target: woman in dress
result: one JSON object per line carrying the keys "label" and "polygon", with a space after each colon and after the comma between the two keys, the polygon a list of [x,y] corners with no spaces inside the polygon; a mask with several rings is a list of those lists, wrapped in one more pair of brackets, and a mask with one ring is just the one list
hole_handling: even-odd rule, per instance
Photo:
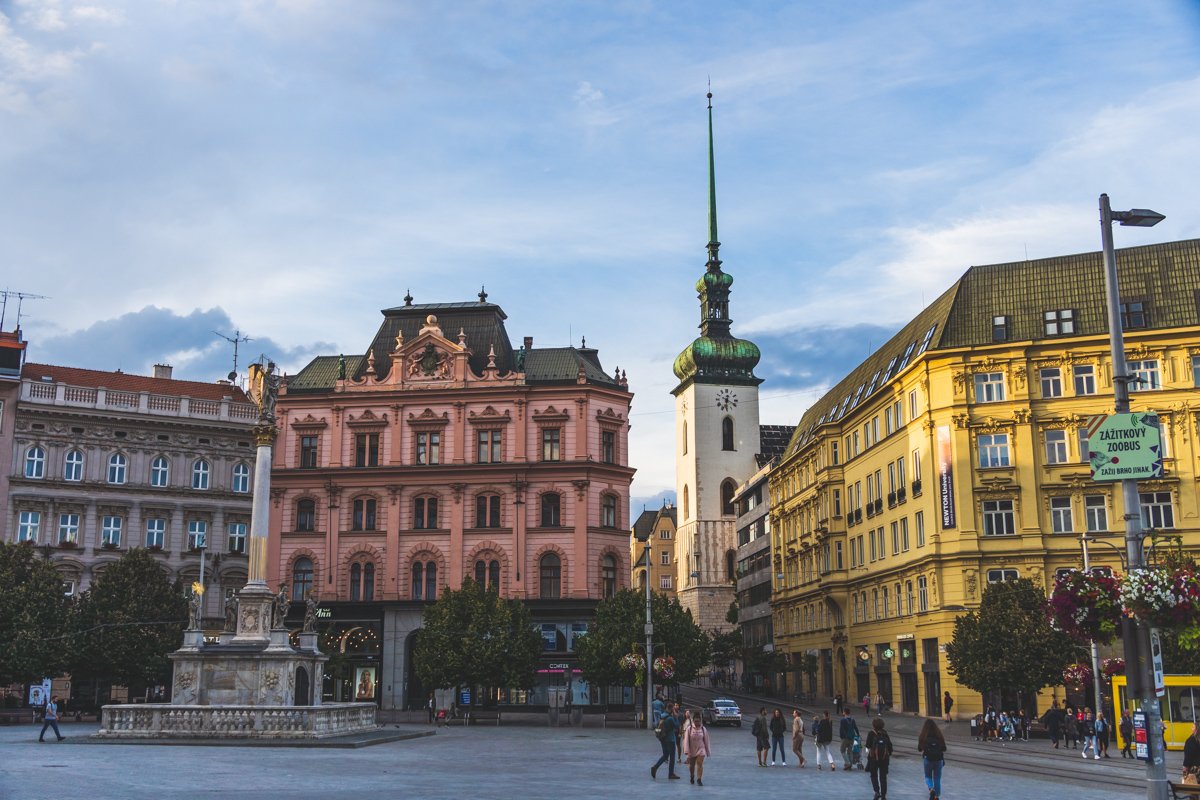
{"label": "woman in dress", "polygon": [[683,753],[686,758],[689,771],[690,782],[703,787],[704,760],[711,754],[711,746],[708,732],[703,723],[701,711],[694,711],[683,737]]}

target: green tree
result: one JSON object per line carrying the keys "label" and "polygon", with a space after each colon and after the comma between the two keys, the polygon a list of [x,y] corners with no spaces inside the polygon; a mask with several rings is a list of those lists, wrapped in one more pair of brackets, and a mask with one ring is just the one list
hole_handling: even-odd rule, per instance
{"label": "green tree", "polygon": [[[635,676],[619,667],[621,657],[632,652],[645,642],[645,595],[633,590],[624,590],[597,605],[596,619],[589,627],[589,632],[575,645],[585,680],[596,686],[630,685]],[[679,602],[660,593],[652,593],[653,638],[656,645],[655,655],[670,655],[676,661],[676,674],[672,682],[692,681],[710,659],[709,639]]]}
{"label": "green tree", "polygon": [[531,688],[541,647],[541,639],[534,627],[527,607],[518,600],[501,600],[495,590],[485,590],[467,578],[459,590],[446,590],[436,602],[426,608],[414,655],[414,663],[419,679],[427,686],[445,688],[462,686],[475,687]]}
{"label": "green tree", "polygon": [[71,656],[71,673],[78,679],[103,679],[133,688],[169,681],[170,663],[167,655],[180,647],[188,610],[187,597],[180,582],[171,583],[164,570],[148,551],[136,547],[107,568],[76,603],[74,647]]}
{"label": "green tree", "polygon": [[66,664],[66,639],[69,623],[70,601],[64,595],[61,576],[50,562],[40,556],[29,541],[21,544],[0,544],[0,685],[40,682],[44,678],[59,674]]}
{"label": "green tree", "polygon": [[728,632],[713,632],[710,636],[711,664],[722,668],[727,667],[736,660],[743,658],[743,635],[740,627]]}
{"label": "green tree", "polygon": [[1160,629],[1160,638],[1162,649],[1164,669],[1167,674],[1174,674],[1195,675],[1200,674],[1200,648],[1194,647],[1187,647],[1181,644],[1177,630]]}
{"label": "green tree", "polygon": [[960,616],[955,622],[953,637],[946,647],[949,670],[962,684],[980,693],[1008,688],[1030,696],[1045,687],[1061,684],[1063,669],[1083,656],[1082,649],[1068,637],[1050,626],[1045,611],[1046,599],[1040,591],[1028,578],[990,585],[985,589],[979,609]]}

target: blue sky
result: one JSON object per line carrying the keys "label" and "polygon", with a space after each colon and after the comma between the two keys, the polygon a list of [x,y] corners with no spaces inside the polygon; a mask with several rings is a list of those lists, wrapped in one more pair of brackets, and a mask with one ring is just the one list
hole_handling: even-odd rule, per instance
{"label": "blue sky", "polygon": [[698,310],[692,285],[704,267],[706,228],[705,87],[713,80],[722,259],[734,278],[733,329],[763,348],[763,423],[792,423],[823,390],[970,266],[1098,249],[1096,197],[1105,190],[1118,208],[1149,206],[1168,215],[1153,231],[1118,229],[1118,246],[1200,237],[1200,4],[1193,2],[917,2],[795,3],[230,1],[129,2],[0,0],[0,284],[51,297],[24,305],[30,360],[136,372],[167,359],[183,377],[212,380],[229,371],[230,347],[211,331],[241,329],[254,337],[244,354],[266,352],[294,371],[316,353],[362,352],[378,325],[378,309],[399,303],[409,287],[419,302],[471,300],[482,284],[509,315],[510,336],[558,346],[585,334],[608,368],[626,369],[635,393],[631,461],[638,469],[635,509],[673,487],[671,361],[696,334]]}

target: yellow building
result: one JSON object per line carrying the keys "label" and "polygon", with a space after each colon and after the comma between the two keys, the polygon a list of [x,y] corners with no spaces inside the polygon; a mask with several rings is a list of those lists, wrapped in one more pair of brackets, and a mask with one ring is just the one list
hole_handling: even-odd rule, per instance
{"label": "yellow building", "polygon": [[646,576],[646,539],[650,544],[650,577],[652,590],[674,597],[676,592],[677,578],[675,555],[675,540],[677,528],[676,510],[672,503],[666,502],[660,510],[644,510],[635,522],[631,532],[630,545],[630,562],[632,566],[631,587],[644,591]]}
{"label": "yellow building", "polygon": [[[770,483],[775,590],[772,602],[776,646],[797,663],[803,654],[817,655],[819,671],[804,688],[826,698],[838,693],[855,700],[881,693],[895,711],[940,715],[942,692],[950,692],[958,717],[981,711],[982,696],[958,685],[948,672],[945,651],[957,615],[978,606],[986,583],[1025,577],[1048,591],[1058,570],[1080,567],[1082,533],[1097,541],[1089,546],[1093,563],[1118,569],[1125,515],[1119,485],[1090,480],[1085,430],[1089,417],[1113,410],[1113,394],[1101,257],[1099,252],[1034,261],[974,267],[805,413]],[[1199,546],[1196,428],[1200,397],[1200,239],[1117,251],[1129,371],[1143,380],[1133,386],[1132,410],[1157,411],[1162,421],[1166,460],[1164,479],[1140,483],[1141,511],[1146,528],[1181,537],[1188,550]]]}

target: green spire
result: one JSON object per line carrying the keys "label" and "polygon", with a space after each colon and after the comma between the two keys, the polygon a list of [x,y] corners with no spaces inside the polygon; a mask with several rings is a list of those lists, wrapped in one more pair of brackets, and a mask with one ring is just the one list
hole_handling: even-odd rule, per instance
{"label": "green spire", "polygon": [[710,247],[718,243],[716,195],[715,178],[715,167],[712,114],[712,94],[710,90],[707,94],[708,102],[708,137],[709,141],[708,150],[709,186],[709,243]]}

